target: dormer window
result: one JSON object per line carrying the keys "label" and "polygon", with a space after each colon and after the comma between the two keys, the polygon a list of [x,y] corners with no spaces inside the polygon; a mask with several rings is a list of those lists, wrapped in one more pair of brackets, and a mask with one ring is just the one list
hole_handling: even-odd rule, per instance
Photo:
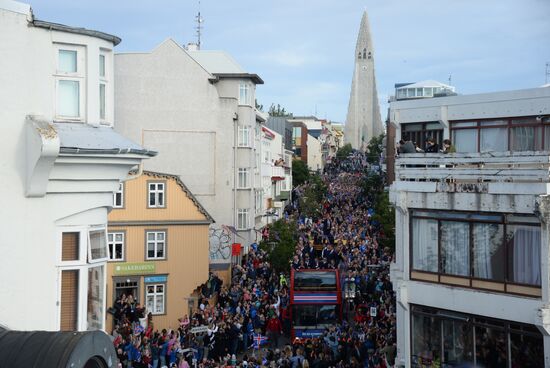
{"label": "dormer window", "polygon": [[60,120],[82,120],[84,115],[85,87],[85,73],[86,69],[85,48],[81,46],[57,44],[55,48],[56,56],[56,68],[54,73],[56,81],[56,105],[55,112],[56,118]]}

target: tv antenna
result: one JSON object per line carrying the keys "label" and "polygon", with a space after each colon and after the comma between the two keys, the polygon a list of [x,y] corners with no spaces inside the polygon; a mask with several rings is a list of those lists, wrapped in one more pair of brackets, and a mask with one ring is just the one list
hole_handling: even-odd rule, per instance
{"label": "tv antenna", "polygon": [[197,42],[197,49],[200,50],[201,48],[201,40],[202,32],[203,28],[204,18],[202,18],[200,10],[200,0],[199,0],[198,4],[199,6],[199,10],[197,15],[195,18],[197,24],[196,25],[195,30],[196,28]]}
{"label": "tv antenna", "polygon": [[548,84],[550,80],[550,62],[546,62],[545,79],[545,84]]}

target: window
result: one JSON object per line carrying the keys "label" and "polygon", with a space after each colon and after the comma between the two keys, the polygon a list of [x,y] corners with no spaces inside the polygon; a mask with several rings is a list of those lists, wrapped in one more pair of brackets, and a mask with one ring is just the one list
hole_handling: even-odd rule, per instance
{"label": "window", "polygon": [[479,152],[502,151],[534,151],[549,148],[550,144],[548,140],[550,136],[550,123],[545,119],[537,119],[534,117],[526,118],[500,119],[473,121],[460,121],[451,123],[451,133],[454,146],[455,145],[457,152]]}
{"label": "window", "polygon": [[108,258],[108,253],[106,241],[106,233],[104,229],[99,230],[95,230],[89,231],[89,254],[88,261],[93,262],[106,261]]}
{"label": "window", "polygon": [[261,213],[263,210],[263,204],[262,206],[263,198],[263,191],[261,190],[256,190],[255,195],[255,203],[256,213]]}
{"label": "window", "polygon": [[90,267],[88,270],[87,316],[87,330],[99,330],[103,329],[103,325],[105,318],[104,313],[103,302],[105,282],[105,271],[104,266],[99,266],[95,267]]}
{"label": "window", "polygon": [[425,122],[427,123],[403,124],[402,127],[402,139],[406,141],[410,140],[415,143],[421,148],[424,149],[426,145],[426,139],[431,136],[440,147],[441,147],[443,139],[443,127],[440,123],[436,122]]}
{"label": "window", "polygon": [[[422,280],[440,282],[442,277],[448,282],[463,286],[485,288],[496,291],[507,292],[518,292],[515,284],[539,288],[541,284],[541,229],[539,220],[534,216],[529,215],[458,212],[446,211],[427,211],[413,210],[411,222],[411,259],[412,279],[419,275],[418,271],[439,274],[432,276],[419,276]],[[535,296],[540,296],[540,290],[524,288],[519,292]],[[455,276],[471,279],[461,281],[446,276]],[[477,282],[484,279],[491,282]]]}
{"label": "window", "polygon": [[416,368],[437,366],[446,367],[470,366],[491,367],[544,367],[544,351],[543,336],[535,326],[500,320],[426,307],[413,305],[411,309],[411,366]]}
{"label": "window", "polygon": [[118,190],[113,194],[113,207],[116,208],[123,208],[124,206],[124,183],[120,182]]}
{"label": "window", "polygon": [[238,188],[241,189],[246,189],[250,188],[250,181],[249,168],[239,168],[238,171]]}
{"label": "window", "polygon": [[85,48],[80,46],[57,44],[55,47],[57,64],[54,74],[56,82],[56,102],[55,106],[57,118],[65,120],[79,120],[83,119],[85,95],[85,84],[84,86],[86,68],[85,61]]}
{"label": "window", "polygon": [[249,210],[247,209],[238,209],[238,211],[237,226],[238,230],[244,230],[249,228]]}
{"label": "window", "polygon": [[238,146],[241,147],[250,147],[250,130],[248,126],[239,126],[238,129]]}
{"label": "window", "polygon": [[106,123],[110,118],[108,110],[109,92],[109,74],[108,63],[110,54],[109,50],[101,49],[99,57],[99,91],[98,89],[99,97],[99,117],[101,123]]}
{"label": "window", "polygon": [[166,231],[150,231],[146,233],[146,251],[147,259],[166,259]]}
{"label": "window", "polygon": [[78,232],[63,232],[62,235],[62,244],[61,261],[79,261],[80,257],[80,241],[79,243],[80,233]]}
{"label": "window", "polygon": [[156,208],[159,207],[165,207],[165,183],[153,182],[148,182],[148,207]]}
{"label": "window", "polygon": [[60,331],[74,331],[78,330],[78,300],[79,270],[63,270],[61,273],[61,284],[60,307]]}
{"label": "window", "polygon": [[124,260],[124,250],[125,234],[122,232],[109,232],[108,235],[108,241],[109,259],[115,261],[120,261]]}
{"label": "window", "polygon": [[252,105],[252,98],[250,89],[250,85],[247,83],[240,83],[239,88],[239,104],[242,105]]}
{"label": "window", "polygon": [[106,89],[106,85],[104,83],[100,83],[99,87],[99,91],[100,111],[100,120],[105,120],[106,116],[106,109],[105,111],[106,105],[106,97],[105,93]]}
{"label": "window", "polygon": [[106,76],[105,69],[105,60],[106,58],[104,54],[100,54],[99,57],[99,75],[100,77],[104,77]]}
{"label": "window", "polygon": [[147,310],[151,312],[154,315],[165,314],[165,284],[146,284],[146,304]]}

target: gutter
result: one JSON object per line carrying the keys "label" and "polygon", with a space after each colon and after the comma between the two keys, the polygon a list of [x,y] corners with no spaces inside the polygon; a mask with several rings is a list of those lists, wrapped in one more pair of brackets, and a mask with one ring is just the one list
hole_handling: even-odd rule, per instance
{"label": "gutter", "polygon": [[86,148],[64,147],[60,147],[59,153],[64,154],[134,154],[147,156],[152,157],[156,156],[158,153],[157,151],[138,149],[119,148],[109,149],[94,149]]}

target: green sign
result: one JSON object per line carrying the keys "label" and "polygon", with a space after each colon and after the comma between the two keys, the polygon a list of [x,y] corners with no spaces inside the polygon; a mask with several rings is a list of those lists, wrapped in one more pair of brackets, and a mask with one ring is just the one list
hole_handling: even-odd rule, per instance
{"label": "green sign", "polygon": [[156,269],[156,266],[154,262],[143,262],[141,263],[128,263],[116,264],[114,268],[114,275],[135,275],[148,274],[155,273]]}

